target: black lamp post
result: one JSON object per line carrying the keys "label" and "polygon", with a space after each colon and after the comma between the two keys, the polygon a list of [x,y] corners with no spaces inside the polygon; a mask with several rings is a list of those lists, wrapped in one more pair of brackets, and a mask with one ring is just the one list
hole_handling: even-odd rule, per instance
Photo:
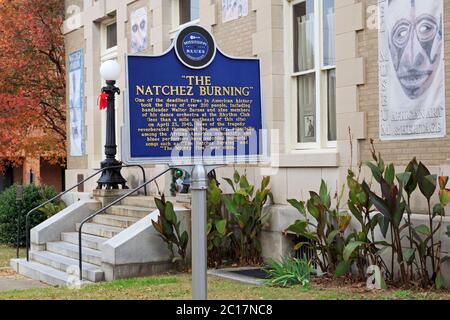
{"label": "black lamp post", "polygon": [[101,189],[104,187],[107,189],[119,189],[119,185],[124,189],[129,189],[126,185],[126,180],[122,177],[120,166],[123,164],[115,158],[117,153],[115,118],[115,94],[120,94],[120,89],[115,86],[116,81],[120,75],[120,66],[116,61],[110,60],[103,63],[100,69],[101,77],[106,80],[106,86],[102,88],[102,92],[107,94],[107,106],[106,137],[105,151],[106,159],[101,162],[101,168],[116,167],[111,169],[106,169],[102,174],[99,180],[97,181],[98,185],[97,189]]}

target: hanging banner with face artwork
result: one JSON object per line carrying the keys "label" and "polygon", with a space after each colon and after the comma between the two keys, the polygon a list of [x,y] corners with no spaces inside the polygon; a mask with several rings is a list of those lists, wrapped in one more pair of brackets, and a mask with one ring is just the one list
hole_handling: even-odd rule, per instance
{"label": "hanging banner with face artwork", "polygon": [[222,0],[222,22],[224,23],[235,20],[239,19],[239,18],[247,16],[249,11],[248,6],[248,0]]}
{"label": "hanging banner with face artwork", "polygon": [[380,27],[379,32],[379,84],[380,106],[380,140],[401,140],[444,137],[446,133],[445,122],[445,106],[443,32],[443,0],[379,0]]}
{"label": "hanging banner with face artwork", "polygon": [[70,141],[70,156],[75,157],[83,156],[85,154],[84,135],[84,79],[84,57],[83,48],[70,54],[69,55],[69,67],[68,65],[69,72],[68,76],[69,90],[69,103],[70,125],[69,129]]}
{"label": "hanging banner with face artwork", "polygon": [[148,48],[148,38],[147,15],[147,7],[143,7],[138,9],[131,14],[131,48],[133,53],[138,53],[144,51]]}

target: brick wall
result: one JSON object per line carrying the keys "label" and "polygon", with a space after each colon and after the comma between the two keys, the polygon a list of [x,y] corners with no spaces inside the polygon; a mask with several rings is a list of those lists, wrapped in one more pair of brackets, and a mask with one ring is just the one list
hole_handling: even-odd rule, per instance
{"label": "brick wall", "polygon": [[49,163],[44,160],[41,160],[40,165],[40,181],[42,185],[45,185],[53,187],[56,192],[61,192],[62,190],[62,170],[61,166],[57,165],[53,165]]}
{"label": "brick wall", "polygon": [[[375,139],[375,144],[377,151],[381,152],[383,157],[386,162],[393,162],[397,165],[405,165],[415,156],[426,164],[432,166],[440,165],[450,159],[450,136],[439,139],[430,139],[388,142],[379,140],[379,107],[378,84],[378,30],[374,29],[370,30],[367,26],[364,30],[358,33],[359,55],[365,58],[366,67],[365,84],[359,88],[359,100],[360,110],[367,112],[367,137]],[[445,57],[450,56],[450,1],[444,1],[444,47]],[[361,159],[363,162],[371,160],[370,145],[368,140],[360,141],[361,153]],[[449,89],[447,85],[446,96],[446,110],[447,128],[450,128],[450,112]],[[446,63],[446,79],[450,76],[450,62],[447,58]],[[376,5],[378,0],[368,0],[364,2],[366,6]]]}
{"label": "brick wall", "polygon": [[247,57],[252,56],[252,36],[256,31],[256,12],[251,10],[252,6],[252,1],[262,1],[260,0],[249,0],[249,11],[248,16],[232,21],[222,23],[222,0],[216,0],[217,14],[217,24],[213,28],[213,33],[220,48],[223,52],[229,55],[241,57]]}

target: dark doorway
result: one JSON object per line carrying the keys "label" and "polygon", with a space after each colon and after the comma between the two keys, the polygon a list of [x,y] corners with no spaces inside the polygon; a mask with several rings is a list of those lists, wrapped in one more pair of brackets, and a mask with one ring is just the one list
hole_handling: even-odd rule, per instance
{"label": "dark doorway", "polygon": [[0,174],[0,192],[2,192],[6,189],[13,185],[13,170],[11,166],[7,166],[3,174]]}

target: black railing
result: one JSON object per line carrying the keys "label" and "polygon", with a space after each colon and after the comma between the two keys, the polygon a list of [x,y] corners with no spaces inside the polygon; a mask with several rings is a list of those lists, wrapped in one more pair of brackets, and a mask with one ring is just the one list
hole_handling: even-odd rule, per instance
{"label": "black railing", "polygon": [[[100,169],[96,172],[87,178],[68,189],[60,193],[54,197],[46,201],[40,205],[34,208],[27,213],[25,221],[26,225],[26,257],[28,262],[29,260],[30,238],[30,224],[29,219],[30,215],[34,213],[41,208],[55,200],[63,196],[96,176],[106,170],[111,169],[123,168],[134,167],[138,167],[141,169],[144,181],[146,181],[146,176],[144,168],[140,165],[126,165],[124,164],[119,166],[107,167]],[[18,231],[20,227],[20,219],[18,219]],[[145,187],[144,192],[147,197],[147,190]],[[17,252],[19,249],[19,241],[17,244]]]}
{"label": "black railing", "polygon": [[135,193],[139,191],[140,189],[144,188],[148,185],[168,172],[173,168],[168,168],[148,181],[145,182],[141,185],[130,191],[124,195],[115,200],[86,218],[80,223],[79,230],[79,240],[78,244],[79,254],[79,274],[80,280],[83,280],[82,271],[83,271],[82,266],[82,229],[83,225],[89,221],[96,216],[104,212],[108,209]]}

